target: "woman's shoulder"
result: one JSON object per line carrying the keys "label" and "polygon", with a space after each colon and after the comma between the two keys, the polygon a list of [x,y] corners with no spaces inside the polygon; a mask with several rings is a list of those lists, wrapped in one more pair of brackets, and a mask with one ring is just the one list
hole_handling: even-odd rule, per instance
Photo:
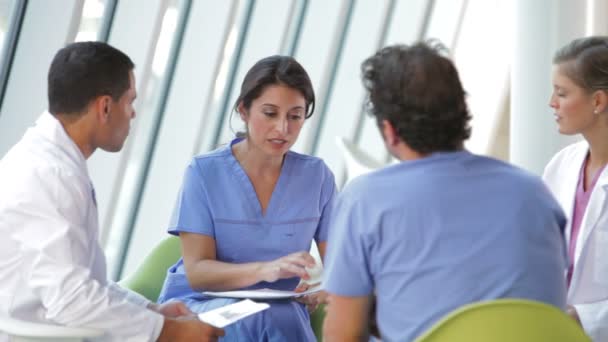
{"label": "woman's shoulder", "polygon": [[230,155],[230,149],[229,145],[222,145],[214,150],[197,155],[192,158],[191,163],[199,165],[200,164],[214,163],[220,161],[229,157]]}
{"label": "woman's shoulder", "polygon": [[579,142],[571,144],[565,147],[554,155],[551,159],[546,166],[542,177],[546,180],[549,175],[555,174],[566,167],[569,168],[573,165],[575,165],[574,161],[580,160],[582,161],[588,150],[588,143],[584,140]]}
{"label": "woman's shoulder", "polygon": [[323,159],[315,156],[300,153],[292,151],[288,151],[287,156],[296,166],[300,168],[308,168],[327,173],[334,175],[333,174],[326,163],[325,163]]}
{"label": "woman's shoulder", "polygon": [[224,172],[227,165],[228,165],[226,161],[230,158],[230,151],[229,147],[225,146],[221,146],[215,150],[203,153],[195,156],[191,158],[190,162],[187,168],[193,172],[203,174],[203,169],[205,174],[209,174],[210,172],[214,174],[213,170],[218,170]]}
{"label": "woman's shoulder", "polygon": [[567,161],[573,158],[578,158],[582,155],[586,154],[588,150],[588,143],[584,140],[579,142],[571,144],[565,147],[555,154],[552,158],[548,165],[561,162],[563,161]]}

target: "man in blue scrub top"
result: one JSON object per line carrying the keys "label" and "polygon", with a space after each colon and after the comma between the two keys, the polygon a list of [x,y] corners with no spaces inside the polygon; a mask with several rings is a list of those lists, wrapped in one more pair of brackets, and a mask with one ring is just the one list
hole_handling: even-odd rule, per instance
{"label": "man in blue scrub top", "polygon": [[369,316],[370,296],[376,295],[376,320],[383,341],[411,341],[452,310],[472,302],[508,297],[536,300],[564,308],[566,292],[564,277],[566,262],[562,232],[565,222],[564,213],[538,178],[501,161],[472,154],[464,149],[463,144],[470,134],[470,117],[457,71],[451,61],[442,55],[443,47],[419,42],[412,46],[393,46],[382,49],[362,63],[363,81],[368,93],[371,107],[388,151],[401,162],[358,178],[348,185],[338,197],[334,211],[326,261],[325,288],[330,294],[324,333],[326,341],[357,341],[365,337]]}

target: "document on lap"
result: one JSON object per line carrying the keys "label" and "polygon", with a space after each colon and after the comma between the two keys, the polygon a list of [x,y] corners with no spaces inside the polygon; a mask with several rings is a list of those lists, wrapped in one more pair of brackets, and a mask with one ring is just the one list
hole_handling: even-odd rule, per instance
{"label": "document on lap", "polygon": [[286,291],[276,290],[264,288],[265,289],[249,290],[230,291],[218,292],[212,292],[210,291],[202,292],[203,295],[209,297],[232,298],[264,299],[280,299],[295,298],[300,297],[318,292],[322,290],[322,287],[320,285],[303,292]]}
{"label": "document on lap", "polygon": [[204,322],[218,328],[223,328],[241,319],[261,311],[268,309],[271,305],[264,303],[257,303],[246,298],[245,300],[218,308],[198,315],[199,319]]}

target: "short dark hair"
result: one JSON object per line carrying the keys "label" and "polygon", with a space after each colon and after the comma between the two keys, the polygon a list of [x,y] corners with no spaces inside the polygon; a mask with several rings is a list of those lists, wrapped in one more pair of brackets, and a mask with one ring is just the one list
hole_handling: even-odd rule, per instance
{"label": "short dark hair", "polygon": [[233,110],[238,112],[238,106],[242,103],[245,108],[249,109],[253,100],[259,97],[266,87],[270,85],[279,85],[281,84],[299,91],[305,99],[306,105],[306,113],[305,118],[311,117],[314,111],[315,105],[315,96],[311,80],[303,67],[291,56],[274,55],[262,59],[255,63],[249,70],[245,76],[241,86],[241,91],[234,104]]}
{"label": "short dark hair", "polygon": [[129,72],[135,67],[133,61],[123,52],[103,42],[77,42],[68,45],[57,52],[51,64],[48,74],[48,91],[49,111],[53,114],[74,114],[82,112],[92,100],[99,96],[106,95],[111,96],[113,100],[118,101],[123,94],[130,88]]}
{"label": "short dark hair", "polygon": [[573,40],[555,53],[553,60],[553,64],[562,64],[572,62],[565,70],[566,75],[574,81],[578,85],[590,91],[601,90],[608,90],[608,36],[593,36]]}
{"label": "short dark hair", "polygon": [[376,117],[378,124],[385,120],[389,121],[395,128],[398,135],[409,147],[420,153],[430,153],[440,151],[452,151],[462,149],[464,140],[468,139],[471,131],[469,124],[471,118],[465,101],[466,93],[462,86],[456,69],[451,60],[441,54],[447,50],[439,43],[430,41],[417,43],[411,46],[399,45],[385,47],[364,61],[361,67],[364,86],[369,93],[368,102],[369,111]]}

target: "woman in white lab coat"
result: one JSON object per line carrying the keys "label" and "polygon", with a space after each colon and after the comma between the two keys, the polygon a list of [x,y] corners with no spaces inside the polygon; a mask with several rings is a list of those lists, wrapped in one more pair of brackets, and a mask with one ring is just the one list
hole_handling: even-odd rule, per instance
{"label": "woman in white lab coat", "polygon": [[568,287],[568,313],[581,324],[594,341],[608,341],[608,170],[605,166],[608,162],[608,37],[589,37],[575,40],[558,51],[554,57],[553,88],[550,105],[553,109],[559,132],[566,135],[582,134],[584,140],[567,147],[554,156],[545,169],[543,178],[567,214],[569,220],[565,231],[570,264],[567,276]]}

